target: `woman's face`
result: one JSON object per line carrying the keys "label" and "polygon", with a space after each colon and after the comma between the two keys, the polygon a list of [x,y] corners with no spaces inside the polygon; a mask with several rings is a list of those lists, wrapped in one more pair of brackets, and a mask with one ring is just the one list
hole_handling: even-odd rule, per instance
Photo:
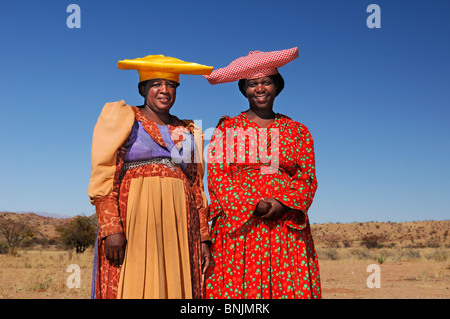
{"label": "woman's face", "polygon": [[150,109],[156,113],[168,113],[175,102],[176,95],[176,91],[177,83],[169,80],[163,79],[156,79],[148,82],[146,86],[147,92],[146,100],[146,104]]}
{"label": "woman's face", "polygon": [[256,79],[248,80],[247,83],[246,93],[251,108],[260,109],[260,110],[267,109],[272,109],[273,105],[276,95],[276,85],[270,77],[263,77]]}

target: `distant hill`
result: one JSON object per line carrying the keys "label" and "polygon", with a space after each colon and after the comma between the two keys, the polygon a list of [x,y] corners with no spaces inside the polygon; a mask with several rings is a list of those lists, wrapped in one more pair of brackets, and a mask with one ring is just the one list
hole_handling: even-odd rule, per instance
{"label": "distant hill", "polygon": [[[63,225],[68,222],[75,217],[63,217],[59,218],[43,216],[32,212],[28,213],[20,213],[4,212],[0,212],[0,217],[2,216],[16,220],[27,221],[31,225],[34,230],[36,234],[36,239],[53,239],[57,237],[58,233],[56,230],[57,227]],[[0,234],[0,242],[3,238]]]}
{"label": "distant hill", "polygon": [[[71,216],[67,216],[58,214],[42,212],[35,212],[34,214],[45,217],[55,218],[64,219],[69,219],[73,217]],[[22,213],[29,213],[27,212],[19,212]]]}
{"label": "distant hill", "polygon": [[449,234],[450,224],[450,220],[444,220],[440,221],[422,221],[400,222],[393,222],[335,223],[317,224],[311,225],[314,240],[317,245],[346,247],[346,245],[355,246],[359,246],[364,236],[376,236],[382,239],[381,244],[388,247],[390,246],[418,248],[423,247],[438,247],[445,246],[450,247],[450,238]]}
{"label": "distant hill", "polygon": [[[450,238],[449,234],[450,224],[450,220],[445,220],[441,221],[416,221],[396,223],[392,222],[335,223],[313,224],[311,226],[314,241],[317,246],[329,246],[341,247],[350,246],[352,247],[359,246],[363,237],[370,235],[376,235],[383,239],[382,244],[386,246],[407,247],[423,247],[442,246],[450,247]],[[43,216],[33,213],[20,213],[0,212],[0,216],[5,216],[15,219],[27,220],[33,227],[36,231],[36,238],[52,239],[57,237],[56,227],[68,222],[75,217],[67,218],[59,218]]]}

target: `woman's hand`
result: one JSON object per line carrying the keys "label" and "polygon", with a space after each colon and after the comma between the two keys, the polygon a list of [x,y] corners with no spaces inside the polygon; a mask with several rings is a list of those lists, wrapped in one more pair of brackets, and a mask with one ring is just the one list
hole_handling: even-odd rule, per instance
{"label": "woman's hand", "polygon": [[202,256],[202,260],[204,260],[204,262],[202,262],[203,266],[202,273],[205,274],[208,269],[208,268],[210,265],[211,259],[211,255],[209,245],[205,243],[202,243],[201,246]]}
{"label": "woman's hand", "polygon": [[268,213],[271,208],[271,204],[266,200],[265,199],[261,199],[257,205],[255,209],[253,214],[256,216],[261,217]]}
{"label": "woman's hand", "polygon": [[254,214],[264,219],[271,220],[277,220],[281,218],[289,209],[288,207],[284,205],[274,198],[270,198],[268,199],[262,199],[258,204],[255,209]]}
{"label": "woman's hand", "polygon": [[105,256],[112,266],[121,266],[123,262],[125,253],[126,241],[125,234],[121,233],[116,233],[118,234],[113,234],[106,237],[105,242]]}

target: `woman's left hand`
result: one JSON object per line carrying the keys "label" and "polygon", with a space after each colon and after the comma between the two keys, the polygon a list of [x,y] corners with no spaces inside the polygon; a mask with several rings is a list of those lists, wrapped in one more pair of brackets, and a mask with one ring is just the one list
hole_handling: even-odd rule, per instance
{"label": "woman's left hand", "polygon": [[261,218],[271,220],[277,220],[281,218],[289,209],[288,207],[284,205],[274,198],[268,198],[270,199],[266,199],[262,200],[264,201],[270,205],[272,206],[269,210],[265,215],[261,216]]}
{"label": "woman's left hand", "polygon": [[204,260],[202,272],[204,275],[208,269],[209,266],[211,261],[211,255],[209,245],[205,243],[203,243],[201,244],[202,260],[204,259]]}

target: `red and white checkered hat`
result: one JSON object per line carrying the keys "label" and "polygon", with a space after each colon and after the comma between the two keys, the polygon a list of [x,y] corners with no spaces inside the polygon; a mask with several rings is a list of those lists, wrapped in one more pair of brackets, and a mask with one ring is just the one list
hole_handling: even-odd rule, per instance
{"label": "red and white checkered hat", "polygon": [[290,62],[298,57],[298,47],[279,51],[261,52],[263,51],[251,51],[247,56],[241,57],[233,61],[226,67],[215,70],[209,75],[203,75],[208,80],[210,84],[216,84],[237,81],[241,79],[253,79],[273,75],[278,73],[278,68]]}

